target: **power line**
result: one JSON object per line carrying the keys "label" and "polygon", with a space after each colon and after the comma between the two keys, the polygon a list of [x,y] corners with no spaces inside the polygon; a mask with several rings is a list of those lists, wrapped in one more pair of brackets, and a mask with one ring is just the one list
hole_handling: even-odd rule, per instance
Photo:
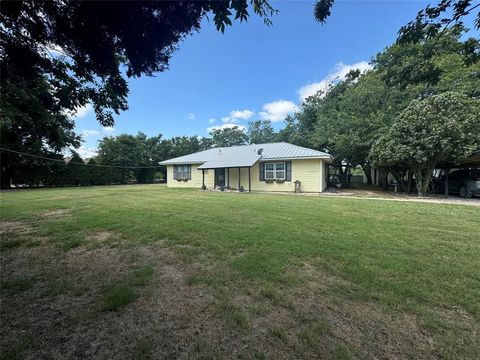
{"label": "power line", "polygon": [[[71,161],[67,163],[70,164],[74,164],[93,167],[113,168],[132,169],[155,168],[157,168],[164,167],[160,165],[156,166],[123,166],[111,165],[89,164],[77,162],[71,162]],[[43,156],[30,154],[26,153],[5,148],[0,147],[0,150],[25,156],[56,162],[60,162],[65,164],[65,161],[62,159],[56,159],[50,158]]]}

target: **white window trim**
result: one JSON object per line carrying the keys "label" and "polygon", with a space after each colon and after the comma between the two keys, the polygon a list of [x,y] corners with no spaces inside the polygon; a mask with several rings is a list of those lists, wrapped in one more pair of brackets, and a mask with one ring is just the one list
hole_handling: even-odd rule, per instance
{"label": "white window trim", "polygon": [[[264,176],[265,180],[285,180],[286,178],[286,162],[265,162],[264,165]],[[267,163],[268,165],[273,164],[273,170],[267,170],[266,165],[267,167]],[[283,164],[283,169],[277,170],[277,164]],[[273,172],[273,177],[271,178],[267,177],[267,172]],[[277,177],[277,172],[283,172],[283,177]]]}

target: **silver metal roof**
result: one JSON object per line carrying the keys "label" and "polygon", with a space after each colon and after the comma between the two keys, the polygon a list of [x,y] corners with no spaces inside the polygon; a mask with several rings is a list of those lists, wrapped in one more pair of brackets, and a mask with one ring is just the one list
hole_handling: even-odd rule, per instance
{"label": "silver metal roof", "polygon": [[332,157],[327,153],[306,148],[283,142],[278,143],[256,144],[249,145],[215,148],[175,158],[160,162],[161,165],[188,164],[202,164],[198,169],[207,169],[236,167],[251,167],[258,161],[301,159],[310,158],[319,158],[332,159]]}

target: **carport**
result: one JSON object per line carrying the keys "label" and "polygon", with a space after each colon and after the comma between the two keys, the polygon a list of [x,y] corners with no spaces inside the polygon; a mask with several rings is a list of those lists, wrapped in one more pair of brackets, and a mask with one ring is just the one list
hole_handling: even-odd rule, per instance
{"label": "carport", "polygon": [[442,163],[437,166],[438,169],[445,171],[445,185],[444,183],[445,191],[445,196],[449,195],[448,185],[449,177],[449,173],[451,169],[476,169],[480,168],[480,149],[470,156],[466,158],[453,163]]}

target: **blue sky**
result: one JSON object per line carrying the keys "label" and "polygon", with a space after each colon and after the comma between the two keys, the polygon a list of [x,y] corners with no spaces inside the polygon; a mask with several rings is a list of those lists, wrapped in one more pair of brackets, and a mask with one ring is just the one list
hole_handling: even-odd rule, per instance
{"label": "blue sky", "polygon": [[117,117],[114,128],[102,128],[96,121],[90,107],[79,109],[76,119],[76,131],[82,134],[85,141],[79,152],[84,156],[93,156],[98,140],[104,136],[142,131],[150,136],[162,134],[166,137],[186,135],[208,136],[208,129],[214,126],[247,126],[248,121],[259,119],[271,119],[276,129],[283,127],[283,118],[300,104],[303,97],[323,87],[334,78],[340,78],[353,67],[365,69],[374,55],[395,41],[398,29],[413,18],[428,3],[424,1],[336,1],[330,18],[324,26],[313,20],[313,1],[273,1],[273,5],[280,13],[272,18],[273,25],[268,28],[258,16],[252,15],[246,23],[234,23],[233,27],[227,28],[224,34],[217,32],[212,22],[204,21],[201,30],[183,41],[171,61],[169,70],[154,77],[129,80],[130,94],[128,99],[129,109]]}

